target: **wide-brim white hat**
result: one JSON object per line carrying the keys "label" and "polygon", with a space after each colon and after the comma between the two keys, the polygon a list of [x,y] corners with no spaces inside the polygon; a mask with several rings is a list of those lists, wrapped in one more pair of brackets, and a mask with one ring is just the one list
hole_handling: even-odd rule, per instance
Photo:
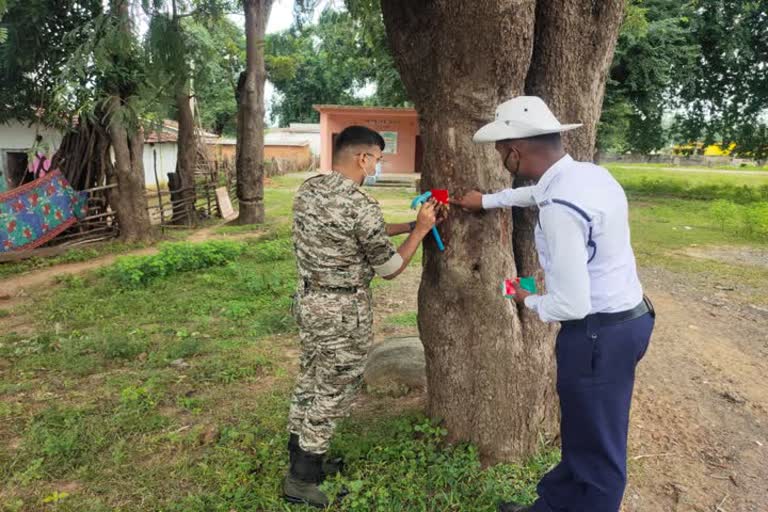
{"label": "wide-brim white hat", "polygon": [[497,107],[495,120],[479,129],[473,136],[474,142],[479,143],[495,142],[508,139],[519,139],[571,130],[582,126],[582,124],[561,124],[541,98],[533,96],[520,96],[502,103]]}

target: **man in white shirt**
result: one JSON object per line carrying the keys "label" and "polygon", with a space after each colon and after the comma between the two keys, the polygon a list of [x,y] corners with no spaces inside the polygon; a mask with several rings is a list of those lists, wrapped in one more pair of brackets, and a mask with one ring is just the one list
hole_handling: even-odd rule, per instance
{"label": "man in white shirt", "polygon": [[556,342],[557,386],[561,411],[562,462],[542,479],[538,487],[539,498],[530,508],[509,502],[498,505],[501,512],[618,512],[626,483],[626,450],[630,407],[636,366],[646,352],[654,324],[655,314],[649,301],[644,298],[630,241],[627,200],[624,191],[607,170],[591,163],[574,161],[563,149],[560,133],[582,126],[578,124],[562,125],[539,97],[518,97],[499,105],[495,121],[481,128],[474,136],[475,143],[494,143],[504,165],[513,177],[537,181],[536,185],[487,194],[474,191],[454,200],[455,204],[472,211],[497,208],[539,206],[539,221],[535,231],[536,247],[545,276],[546,294],[530,294],[517,286],[514,301],[535,311],[543,322],[560,322],[562,326]]}

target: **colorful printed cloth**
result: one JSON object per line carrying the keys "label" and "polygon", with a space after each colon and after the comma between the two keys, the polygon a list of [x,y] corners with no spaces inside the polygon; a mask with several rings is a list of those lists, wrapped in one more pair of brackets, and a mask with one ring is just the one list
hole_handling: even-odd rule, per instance
{"label": "colorful printed cloth", "polygon": [[47,173],[44,177],[14,189],[0,194],[0,252],[6,252],[33,249],[49,241],[85,216],[86,210],[87,193],[73,190],[58,169]]}

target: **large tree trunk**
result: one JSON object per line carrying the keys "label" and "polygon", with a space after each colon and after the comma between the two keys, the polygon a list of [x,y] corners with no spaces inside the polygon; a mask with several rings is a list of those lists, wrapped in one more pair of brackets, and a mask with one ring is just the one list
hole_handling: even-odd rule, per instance
{"label": "large tree trunk", "polygon": [[190,92],[188,86],[182,82],[182,85],[176,96],[176,102],[178,113],[177,162],[176,172],[179,179],[180,190],[178,197],[184,202],[178,209],[174,207],[173,224],[195,224],[196,219],[195,210],[195,172],[197,161],[197,144],[194,123],[194,116],[190,102]]}
{"label": "large tree trunk", "polygon": [[[143,165],[143,131],[139,129],[132,133],[118,121],[108,123],[108,131],[114,154],[113,178],[118,187],[110,198],[110,202],[115,210],[119,228],[120,238],[126,241],[136,241],[148,239],[150,232],[150,223],[147,205]],[[115,110],[121,108],[121,98],[113,98],[110,102],[110,116],[114,115]]]}
{"label": "large tree trunk", "polygon": [[[124,93],[118,90],[107,91],[113,95],[108,104],[105,122],[115,157],[112,179],[117,183],[117,190],[110,195],[110,202],[115,210],[121,238],[127,241],[146,240],[150,235],[150,222],[147,205],[143,164],[143,131],[139,128],[127,126],[124,121],[125,116],[118,115],[119,110],[123,108]],[[111,0],[111,13],[120,18],[122,30],[130,32],[129,9],[128,0]]]}
{"label": "large tree trunk", "polygon": [[239,209],[238,224],[250,224],[264,222],[263,186],[264,164],[264,86],[266,75],[264,57],[264,41],[267,21],[272,7],[272,0],[244,0],[246,39],[246,71],[239,99],[238,120],[238,142],[236,166]]}
{"label": "large tree trunk", "polygon": [[526,93],[542,97],[560,120],[565,123],[580,122],[584,124],[582,128],[568,132],[564,136],[567,149],[575,159],[590,161],[594,156],[597,126],[601,113],[606,80],[616,44],[624,12],[624,0],[609,0],[596,2],[585,0],[538,0],[536,10],[535,50],[526,82]]}
{"label": "large tree trunk", "polygon": [[[499,288],[504,278],[517,276],[512,247],[512,218],[510,212],[501,210],[475,215],[455,210],[442,228],[447,250],[442,254],[430,243],[425,244],[424,270],[419,295],[419,329],[426,352],[430,415],[445,421],[451,441],[469,440],[477,444],[485,463],[508,460],[532,453],[537,446],[539,431],[552,429],[556,415],[553,405],[551,330],[538,322],[522,323],[514,303],[503,298]],[[479,0],[471,2],[436,2],[382,1],[382,7],[392,47],[405,85],[420,114],[421,134],[424,143],[423,188],[447,188],[457,194],[477,187],[487,192],[510,186],[509,175],[502,167],[493,145],[475,145],[471,137],[481,123],[492,117],[493,108],[501,101],[522,92],[533,44],[534,1],[512,2]]]}
{"label": "large tree trunk", "polygon": [[[453,209],[450,218],[441,228],[447,250],[441,254],[431,242],[425,243],[424,269],[419,294],[419,329],[426,353],[430,416],[443,420],[452,441],[471,441],[479,447],[482,461],[487,464],[524,458],[535,452],[542,432],[554,432],[557,418],[554,384],[554,337],[556,326],[542,324],[532,313],[501,297],[501,280],[519,275],[541,275],[533,243],[534,212],[515,211],[514,219],[508,210],[471,214]],[[602,63],[612,52],[613,44],[593,45],[583,52],[571,46],[584,43],[575,29],[566,31],[558,44],[569,57],[552,56],[537,45],[550,44],[549,37],[541,38],[536,31],[546,30],[547,16],[556,17],[573,9],[559,12],[533,0],[436,0],[429,2],[381,0],[390,44],[404,84],[420,115],[421,135],[424,141],[423,188],[447,188],[457,194],[475,188],[491,192],[510,186],[509,177],[492,145],[475,145],[471,137],[480,125],[492,119],[496,104],[525,92],[530,65],[572,66],[571,74],[598,75],[603,80],[603,69],[590,68],[593,58]],[[571,87],[569,101],[598,106],[602,88],[579,90],[580,80],[561,87]],[[595,38],[616,39],[619,27],[590,27]],[[562,0],[561,4],[597,5],[590,0]],[[536,85],[537,92],[550,79],[546,74]],[[598,116],[575,119],[594,124]],[[606,4],[621,5],[621,0],[606,0]],[[599,58],[586,52],[608,52]]]}

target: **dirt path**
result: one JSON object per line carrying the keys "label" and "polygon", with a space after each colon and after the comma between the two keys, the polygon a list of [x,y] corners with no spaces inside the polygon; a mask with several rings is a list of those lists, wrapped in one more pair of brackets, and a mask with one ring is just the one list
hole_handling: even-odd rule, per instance
{"label": "dirt path", "polygon": [[649,353],[640,366],[631,423],[630,450],[630,480],[624,506],[626,512],[681,511],[768,512],[768,398],[768,317],[746,305],[725,301],[726,306],[708,305],[706,291],[692,287],[684,282],[683,278],[666,272],[644,272],[644,281],[658,312],[657,325]]}
{"label": "dirt path", "polygon": [[[631,422],[630,449],[630,479],[622,512],[768,512],[768,398],[768,315],[739,302],[737,293],[718,292],[718,301],[712,301],[706,280],[699,281],[665,271],[645,269],[642,280],[657,309],[657,324],[651,347],[639,370]],[[376,294],[377,337],[416,334],[415,328],[388,325],[386,317],[415,309],[419,271],[410,269],[398,280],[401,286],[382,287]]]}

